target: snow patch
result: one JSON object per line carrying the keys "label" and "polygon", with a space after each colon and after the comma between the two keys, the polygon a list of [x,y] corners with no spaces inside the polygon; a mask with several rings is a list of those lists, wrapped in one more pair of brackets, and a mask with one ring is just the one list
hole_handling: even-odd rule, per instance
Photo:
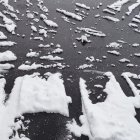
{"label": "snow patch", "polygon": [[7,39],[7,37],[4,33],[0,31],[0,39]]}
{"label": "snow patch", "polygon": [[65,11],[67,10],[60,9],[56,9],[57,12],[64,14],[64,15],[72,18],[79,21],[82,21],[82,17],[81,16],[71,12]]}
{"label": "snow patch", "polygon": [[[8,100],[5,104],[3,104],[5,99],[5,93],[4,89],[6,82],[5,78],[0,79],[0,114],[1,112],[0,119],[0,139],[3,140],[9,140],[9,137],[13,134],[13,130],[15,130],[15,137],[14,134],[12,140],[30,140],[22,134],[19,137],[18,130],[23,128],[22,120],[20,120],[16,122],[14,122],[15,118],[19,117],[24,118],[21,116],[25,113],[36,113],[40,112],[53,113],[59,113],[63,115],[68,117],[69,113],[68,104],[72,102],[70,97],[66,95],[65,89],[64,87],[64,83],[61,77],[60,73],[51,74],[51,72],[47,80],[42,78],[37,75],[39,74],[26,75],[22,77],[18,77],[15,81],[15,83],[11,93]],[[28,89],[27,86],[31,86]]]}
{"label": "snow patch", "polygon": [[128,15],[130,15],[134,9],[138,7],[140,4],[140,0],[137,0],[136,3],[135,3],[128,7],[128,12],[125,13]]}
{"label": "snow patch", "polygon": [[82,8],[87,9],[85,10],[90,10],[90,7],[85,5],[86,4],[76,3],[76,6]]}
{"label": "snow patch", "polygon": [[49,55],[47,56],[41,56],[40,59],[41,59],[45,60],[43,59],[48,60],[57,61],[61,61],[65,59],[58,56],[55,56]]}
{"label": "snow patch", "polygon": [[119,0],[117,1],[107,7],[111,9],[112,9],[116,11],[121,11],[122,6],[130,1],[131,0]]}
{"label": "snow patch", "polygon": [[12,41],[0,41],[0,47],[8,47],[6,46],[10,47],[15,46],[13,45],[18,44]]}
{"label": "snow patch", "polygon": [[4,24],[5,23],[4,25],[0,24],[1,27],[5,27],[7,30],[13,34],[15,34],[15,28],[17,27],[14,21],[13,21],[9,18],[7,18],[1,11],[0,13],[0,17],[4,18],[3,19]]}
{"label": "snow patch", "polygon": [[103,18],[107,20],[112,21],[115,23],[119,22],[120,20],[117,18],[110,16],[103,16]]}
{"label": "snow patch", "polygon": [[9,51],[7,51],[0,53],[0,62],[9,61],[13,61],[17,59],[16,55],[12,52],[8,50]]}
{"label": "snow patch", "polygon": [[[80,82],[80,86],[82,105],[83,115],[80,116],[80,121],[82,125],[81,128],[79,125],[79,128],[75,122],[70,124],[68,124],[68,129],[77,136],[81,136],[81,134],[86,135],[88,136],[90,140],[96,139],[105,140],[109,140],[113,139],[118,140],[131,140],[136,139],[134,140],[139,140],[140,135],[139,130],[140,132],[140,125],[136,119],[135,116],[136,114],[134,106],[132,102],[132,99],[126,96],[121,88],[119,84],[116,80],[114,76],[111,72],[104,73],[109,79],[104,90],[107,94],[107,97],[105,101],[100,103],[92,104],[91,100],[89,98],[89,94],[85,82],[81,77]],[[69,128],[73,128],[73,129],[69,129]]]}

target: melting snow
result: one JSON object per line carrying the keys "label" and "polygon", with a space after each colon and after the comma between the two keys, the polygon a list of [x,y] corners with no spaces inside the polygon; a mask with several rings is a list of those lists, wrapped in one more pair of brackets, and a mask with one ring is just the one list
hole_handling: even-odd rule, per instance
{"label": "melting snow", "polygon": [[9,51],[1,52],[0,55],[0,62],[9,61],[13,61],[17,59],[17,58],[14,53],[8,50]]}
{"label": "melting snow", "polygon": [[84,64],[82,65],[81,65],[77,68],[80,69],[84,69],[93,67],[93,64]]}
{"label": "melting snow", "polygon": [[136,43],[132,44],[132,47],[139,47],[140,45],[139,43]]}
{"label": "melting snow", "polygon": [[120,20],[117,18],[109,16],[103,16],[103,18],[107,20],[112,21],[115,23],[119,22]]}
{"label": "melting snow", "polygon": [[123,58],[119,60],[119,62],[124,63],[129,63],[131,61],[129,59]]}
{"label": "melting snow", "polygon": [[[24,136],[20,138],[18,134],[17,130],[21,128],[22,122],[23,121],[14,122],[15,118],[20,116],[25,113],[36,113],[40,112],[55,113],[59,113],[65,116],[69,116],[68,104],[72,102],[70,97],[66,95],[65,89],[64,86],[62,78],[61,80],[61,75],[60,73],[56,73],[54,74],[50,74],[47,80],[43,79],[39,77],[35,74],[31,75],[26,75],[22,77],[18,77],[15,81],[15,84],[13,88],[9,98],[5,105],[3,102],[5,99],[5,93],[4,89],[6,82],[5,78],[0,79],[0,92],[1,90],[0,99],[0,113],[1,111],[0,122],[1,126],[0,127],[0,139],[3,140],[9,140],[9,138],[13,133],[14,128],[16,131],[16,135],[11,139],[14,140],[16,139],[21,140],[30,140]],[[30,89],[26,87],[30,85]]]}
{"label": "melting snow", "polygon": [[58,27],[57,23],[54,22],[54,21],[46,19],[44,19],[45,24],[48,26],[56,28]]}
{"label": "melting snow", "polygon": [[39,44],[38,47],[43,48],[47,48],[51,47],[50,44],[42,45],[44,44]]}
{"label": "melting snow", "polygon": [[0,17],[2,17],[5,24],[4,25],[0,24],[0,26],[4,27],[10,32],[13,34],[15,34],[15,28],[17,27],[15,23],[15,22],[8,18],[1,12],[0,13]]}
{"label": "melting snow", "polygon": [[105,47],[109,48],[118,49],[122,48],[122,45],[116,42],[113,42],[111,43]]}
{"label": "melting snow", "polygon": [[7,37],[4,33],[0,31],[0,39],[7,39]]}
{"label": "melting snow", "polygon": [[94,56],[90,56],[85,58],[87,59],[85,60],[92,62],[96,61],[95,60]]}
{"label": "melting snow", "polygon": [[47,35],[47,31],[44,29],[39,29],[39,34],[43,34],[44,38],[45,37],[49,36]]}
{"label": "melting snow", "polygon": [[56,49],[51,52],[54,54],[59,54],[63,52],[63,49],[59,48]]}
{"label": "melting snow", "polygon": [[22,64],[17,68],[20,70],[28,71],[33,70],[40,68],[45,68],[45,69],[49,68],[53,68],[64,69],[66,67],[67,67],[69,66],[61,63],[56,62],[58,63],[48,65],[38,64],[34,63],[30,65],[26,64]]}
{"label": "melting snow", "polygon": [[136,3],[135,3],[128,7],[128,12],[125,13],[128,15],[130,15],[134,9],[138,7],[140,4],[140,0],[137,0]]}
{"label": "melting snow", "polygon": [[130,64],[125,65],[128,67],[134,67],[136,65],[130,63]]}
{"label": "melting snow", "polygon": [[101,85],[94,85],[95,88],[103,88],[103,86]]}
{"label": "melting snow", "polygon": [[129,27],[138,28],[138,25],[134,23],[129,23],[129,25],[128,23]]}
{"label": "melting snow", "polygon": [[89,38],[85,35],[83,35],[79,38],[76,38],[77,40],[82,42],[82,44],[86,43],[90,43],[92,41],[87,39]]}
{"label": "melting snow", "polygon": [[[59,73],[54,73],[56,74],[51,74],[47,80],[41,78],[37,76],[31,75],[25,75],[24,77],[20,77],[16,79],[14,88],[10,98],[14,100],[15,97],[15,101],[18,97],[18,107],[17,114],[30,113],[44,112],[51,113],[59,113],[65,116],[69,116],[68,103],[71,103],[71,98],[67,96],[66,95],[65,89],[63,84],[63,80],[61,78],[61,74]],[[30,88],[27,88],[27,85],[30,85]],[[20,87],[20,91],[16,89]],[[30,107],[29,105],[30,103]]]}
{"label": "melting snow", "polygon": [[0,41],[0,47],[8,47],[6,46],[10,47],[16,44],[15,42],[9,41]]}
{"label": "melting snow", "polygon": [[132,18],[132,22],[139,23],[140,23],[140,20],[136,18]]}
{"label": "melting snow", "polygon": [[31,29],[35,32],[37,32],[37,28],[33,25],[32,24]]}
{"label": "melting snow", "polygon": [[92,104],[91,100],[89,98],[89,94],[87,89],[85,88],[87,87],[84,80],[80,78],[80,85],[81,95],[82,105],[83,115],[80,116],[80,121],[82,125],[81,127],[77,125],[74,121],[71,123],[67,124],[68,129],[72,132],[77,136],[81,136],[81,134],[86,135],[88,136],[90,140],[96,139],[105,140],[109,139],[122,140],[139,140],[140,134],[140,125],[136,119],[135,116],[136,114],[134,105],[132,101],[133,101],[132,97],[127,97],[124,93],[119,84],[116,80],[113,74],[109,72],[105,73],[105,74],[109,79],[104,90],[107,94],[107,97],[105,101],[101,103]]}
{"label": "melting snow", "polygon": [[122,6],[130,1],[131,0],[119,0],[110,5],[108,7],[114,10],[119,11],[121,10]]}
{"label": "melting snow", "polygon": [[138,29],[134,29],[135,32],[140,33],[140,30]]}
{"label": "melting snow", "polygon": [[6,63],[4,64],[0,64],[0,72],[6,72],[6,71],[15,67],[13,64]]}
{"label": "melting snow", "polygon": [[109,53],[114,55],[119,56],[120,54],[118,51],[114,50],[112,51],[106,51]]}
{"label": "melting snow", "polygon": [[[123,76],[129,85],[134,94],[134,96],[138,97],[139,99],[140,94],[140,90],[137,89],[134,84],[130,79],[131,78],[140,79],[140,76],[129,72],[126,72],[122,73],[122,78]],[[140,102],[139,103],[140,105]],[[139,105],[139,107],[140,107],[140,106]]]}
{"label": "melting snow", "polygon": [[57,56],[47,55],[49,56],[41,56],[40,59],[51,60],[56,61],[60,61],[64,60],[64,58]]}
{"label": "melting snow", "polygon": [[57,12],[64,14],[64,15],[72,18],[79,21],[82,21],[82,17],[81,16],[71,12],[65,11],[67,10],[60,9],[56,9]]}
{"label": "melting snow", "polygon": [[0,4],[1,3],[9,10],[13,12],[15,11],[13,7],[10,5],[9,4],[9,0],[0,0]]}
{"label": "melting snow", "polygon": [[20,20],[15,13],[13,13],[9,11],[3,10],[3,13],[6,14],[10,15],[11,17],[18,21],[19,20]]}
{"label": "melting snow", "polygon": [[94,36],[105,37],[107,35],[103,33],[103,32],[95,30],[96,29],[87,28],[81,27],[77,27],[78,30],[86,32],[86,33]]}
{"label": "melting snow", "polygon": [[30,52],[26,54],[26,57],[38,57],[39,55],[39,53],[35,52]]}
{"label": "melting snow", "polygon": [[18,67],[19,70],[22,70],[27,71],[36,69],[45,67],[41,64],[32,63],[34,64],[31,65],[23,64]]}
{"label": "melting snow", "polygon": [[103,12],[108,13],[112,15],[113,15],[117,14],[115,12],[108,9],[103,9]]}
{"label": "melting snow", "polygon": [[90,10],[90,7],[85,5],[86,4],[76,3],[76,6],[82,8],[87,9],[85,10]]}
{"label": "melting snow", "polygon": [[[34,37],[33,39],[35,40],[41,40],[42,42],[44,40],[43,37],[41,37],[39,36],[39,37]],[[31,38],[32,39],[32,38]]]}
{"label": "melting snow", "polygon": [[134,53],[134,56],[140,57],[140,53]]}

